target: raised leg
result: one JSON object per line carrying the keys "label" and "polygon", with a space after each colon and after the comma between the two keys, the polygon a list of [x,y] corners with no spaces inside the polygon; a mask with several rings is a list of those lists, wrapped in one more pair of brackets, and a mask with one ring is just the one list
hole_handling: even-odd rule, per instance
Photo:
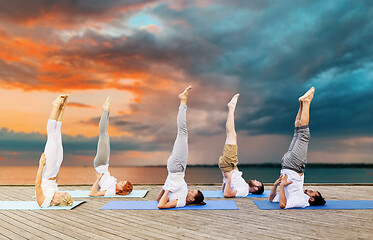
{"label": "raised leg", "polygon": [[60,95],[63,97],[63,101],[60,107],[60,109],[58,115],[57,121],[60,122],[62,122],[63,115],[67,101],[67,99],[69,95],[67,94],[65,95]]}
{"label": "raised leg", "polygon": [[59,171],[59,169],[62,163],[63,159],[63,150],[62,139],[61,130],[62,122],[57,122],[56,131],[56,135],[57,153],[57,163],[58,169],[57,174]]}
{"label": "raised leg", "polygon": [[295,128],[300,127],[300,122],[302,110],[303,105],[301,101],[299,102],[300,104],[297,115],[295,121]]}
{"label": "raised leg", "polygon": [[110,105],[110,98],[108,97],[104,105],[103,106],[103,112],[100,120],[99,127],[99,137],[97,149],[97,153],[94,160],[94,166],[95,168],[102,165],[107,165],[109,164],[110,152],[110,140],[108,132],[109,117]]}
{"label": "raised leg", "polygon": [[311,87],[303,96],[299,98],[299,100],[301,103],[302,107],[299,127],[306,126],[309,124],[309,114],[310,104],[313,98],[314,92],[315,92],[315,88],[313,87]]}
{"label": "raised leg", "polygon": [[225,176],[225,172],[228,172],[234,169],[236,169],[238,163],[237,152],[237,135],[235,129],[234,118],[234,114],[239,95],[240,94],[237,94],[232,97],[231,101],[227,104],[228,108],[228,114],[226,124],[226,139],[222,155],[220,156],[218,164],[223,176],[223,187],[221,188],[224,188]]}
{"label": "raised leg", "polygon": [[180,101],[180,105],[177,118],[177,136],[173,148],[171,155],[167,162],[167,167],[169,172],[173,173],[180,172],[184,172],[186,168],[188,157],[188,134],[186,120],[186,113],[188,109],[186,104],[189,93],[191,88],[190,86],[185,89],[185,91],[179,95]]}
{"label": "raised leg", "polygon": [[67,103],[68,95],[63,95],[64,97],[64,99],[60,107],[60,111],[57,119],[56,128],[56,132],[57,150],[57,161],[58,169],[59,169],[62,163],[63,159],[63,151],[62,138],[61,131],[62,123],[62,119],[66,104]]}
{"label": "raised leg", "polygon": [[46,159],[46,164],[43,169],[42,178],[45,179],[55,178],[59,170],[58,165],[58,141],[57,120],[61,105],[63,104],[64,99],[63,95],[58,96],[52,103],[53,107],[50,117],[47,124],[47,141],[45,147],[44,152]]}
{"label": "raised leg", "polygon": [[301,112],[300,126],[298,127],[307,126],[309,125],[309,116],[310,102],[303,102],[302,113]]}
{"label": "raised leg", "polygon": [[228,114],[226,124],[226,140],[225,144],[237,145],[237,137],[235,129],[234,118],[234,114],[236,106],[238,100],[239,94],[235,94],[237,95],[234,95],[230,102],[227,104],[228,108]]}
{"label": "raised leg", "polygon": [[[298,112],[296,123],[295,133],[292,141],[290,145],[289,150],[282,158],[282,168],[291,169],[299,173],[303,173],[307,162],[307,158],[308,146],[310,137],[309,126],[308,128],[309,120],[309,112],[310,104],[312,100],[315,88],[314,90],[313,86],[306,94],[299,99],[301,106]],[[298,118],[300,114],[300,120]]]}
{"label": "raised leg", "polygon": [[49,119],[53,120],[57,120],[58,116],[59,116],[60,110],[65,98],[65,95],[61,95],[57,97],[52,103],[53,108],[52,109]]}

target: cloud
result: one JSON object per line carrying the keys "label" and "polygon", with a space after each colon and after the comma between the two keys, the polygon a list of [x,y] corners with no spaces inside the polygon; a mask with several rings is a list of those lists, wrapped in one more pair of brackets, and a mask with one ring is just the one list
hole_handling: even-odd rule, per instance
{"label": "cloud", "polygon": [[68,104],[66,105],[79,108],[93,108],[93,106],[81,103],[75,102],[68,102]]}
{"label": "cloud", "polygon": [[[366,2],[358,2],[351,5],[350,1],[343,1],[336,5],[334,1],[312,2],[300,2],[228,1],[114,1],[100,2],[82,1],[70,2],[37,0],[39,1],[14,1],[5,3],[0,11],[0,44],[7,50],[0,53],[0,82],[4,88],[18,88],[30,91],[68,91],[113,89],[131,92],[133,96],[129,108],[110,118],[110,126],[123,134],[123,138],[113,139],[113,151],[161,151],[160,155],[171,149],[176,133],[175,122],[178,103],[177,94],[190,83],[193,87],[189,102],[188,123],[191,138],[202,144],[201,139],[215,138],[224,139],[224,125],[226,117],[226,104],[237,91],[241,94],[235,115],[237,132],[245,137],[247,145],[259,139],[266,146],[264,139],[287,137],[292,135],[294,119],[298,109],[297,99],[311,86],[316,86],[315,98],[312,104],[310,125],[313,139],[322,139],[330,137],[330,141],[366,138],[373,136],[373,116],[369,110],[373,105],[373,56],[373,35],[372,6]],[[67,145],[74,153],[88,151],[94,155],[95,139],[67,136]],[[281,156],[280,151],[269,152],[265,158],[272,160]],[[319,140],[327,145],[317,156],[328,156],[330,143]],[[27,142],[12,142],[13,146],[22,146],[31,151]],[[97,125],[100,118],[92,118],[81,122]],[[74,102],[71,106],[89,108],[92,106]],[[200,155],[210,162],[211,154],[203,154],[201,147]],[[369,152],[366,148],[359,158],[367,161],[365,153]],[[258,162],[266,161],[257,152]],[[42,142],[39,138],[39,145],[30,146],[42,148]],[[204,147],[211,150],[215,146],[211,144]],[[344,143],[338,143],[338,149]]]}
{"label": "cloud", "polygon": [[[0,152],[11,153],[14,155],[26,153],[39,154],[43,152],[47,138],[46,136],[38,133],[27,133],[11,131],[3,127],[0,131]],[[64,154],[71,155],[75,155],[94,156],[96,153],[98,137],[91,137],[91,138],[80,135],[74,137],[72,136],[63,134],[62,137],[63,138]],[[152,151],[157,148],[152,142],[142,142],[135,138],[128,137],[122,136],[124,137],[111,137],[111,150],[114,154],[118,151],[125,151],[129,150],[136,151]],[[68,159],[67,162],[74,160],[72,159]]]}
{"label": "cloud", "polygon": [[[34,83],[38,81],[37,76],[39,72],[38,69],[33,66],[28,65],[28,64],[16,62],[7,62],[0,59],[0,77],[1,81],[5,86],[3,87],[13,87],[30,88]],[[22,81],[18,80],[20,79],[24,79]]]}
{"label": "cloud", "polygon": [[[316,87],[314,99],[311,105],[310,116],[310,124],[312,133],[317,136],[371,136],[373,132],[372,124],[373,116],[366,109],[373,106],[373,82],[370,76],[372,70],[371,65],[358,70],[349,72],[339,73],[327,79],[320,77],[311,80],[309,84]],[[274,95],[255,107],[253,112],[245,111],[239,119],[239,128],[245,129],[254,135],[266,133],[271,134],[285,134],[291,131],[299,105],[296,99],[304,93],[299,91],[297,95],[292,92],[287,92],[282,96]]]}
{"label": "cloud", "polygon": [[155,2],[146,0],[134,1],[111,0],[103,2],[95,0],[95,1],[86,0],[74,1],[46,0],[37,0],[33,1],[21,0],[12,1],[4,2],[0,10],[0,17],[3,21],[7,21],[28,26],[43,25],[58,27],[78,26],[82,24],[93,22],[99,19],[104,22],[113,20],[114,19],[124,12],[136,10],[143,8],[148,3]]}

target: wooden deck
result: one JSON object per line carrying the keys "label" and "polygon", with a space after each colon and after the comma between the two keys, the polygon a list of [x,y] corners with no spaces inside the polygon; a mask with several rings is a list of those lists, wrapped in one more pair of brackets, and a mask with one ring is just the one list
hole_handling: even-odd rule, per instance
{"label": "wooden deck", "polygon": [[[48,211],[30,210],[24,211],[14,210],[0,211],[0,239],[373,239],[373,210],[314,210],[310,211],[294,210],[259,210],[251,199],[234,199],[240,210],[219,210],[199,211],[195,210],[181,211],[162,211],[154,210],[148,211],[98,210],[108,202],[114,200],[154,200],[161,187],[156,185],[135,185],[136,189],[150,189],[146,197],[142,199],[117,199],[113,198],[87,199],[85,203],[70,211]],[[373,186],[309,186],[321,191],[327,200],[373,200]],[[30,186],[0,186],[0,201],[19,200],[28,201],[33,200],[34,188]],[[60,186],[60,190],[88,190],[90,186]],[[197,186],[202,190],[217,190],[220,186]],[[270,185],[265,187],[270,190]]]}

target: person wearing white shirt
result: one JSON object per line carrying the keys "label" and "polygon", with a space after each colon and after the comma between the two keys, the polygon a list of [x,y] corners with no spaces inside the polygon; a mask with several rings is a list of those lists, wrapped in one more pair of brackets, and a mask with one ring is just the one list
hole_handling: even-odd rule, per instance
{"label": "person wearing white shirt", "polygon": [[97,152],[94,161],[94,165],[96,172],[96,180],[93,185],[90,192],[89,196],[106,196],[123,195],[127,195],[131,193],[133,189],[133,185],[128,181],[117,181],[117,179],[110,175],[109,169],[110,149],[110,140],[108,132],[109,118],[110,107],[111,103],[110,101],[110,97],[107,97],[105,104],[103,106],[103,112],[100,119],[99,126],[99,138],[97,148]]}
{"label": "person wearing white shirt", "polygon": [[239,94],[236,94],[231,100],[228,104],[228,115],[226,123],[226,139],[222,155],[220,156],[218,165],[223,174],[223,178],[222,191],[224,191],[224,197],[243,197],[248,195],[249,193],[254,194],[262,194],[264,191],[264,187],[262,183],[256,180],[249,180],[249,183],[247,183],[242,176],[243,173],[239,171],[237,166],[238,162],[237,151],[237,136],[235,131],[234,120],[234,114]]}
{"label": "person wearing white shirt", "polygon": [[69,193],[65,192],[59,192],[56,182],[59,170],[63,160],[63,151],[61,131],[62,122],[62,118],[65,107],[67,101],[68,95],[61,95],[52,102],[53,108],[47,124],[47,140],[44,151],[39,161],[39,166],[35,182],[36,198],[38,205],[43,208],[50,206],[71,206],[73,202]]}
{"label": "person wearing white shirt", "polygon": [[[311,101],[312,101],[315,89],[313,87],[306,92],[303,96],[299,98],[300,105],[295,122],[295,132],[288,151],[282,158],[282,168],[280,177],[275,182],[272,188],[269,199],[272,202],[279,202],[280,208],[304,208],[311,205],[313,206],[322,205],[326,203],[320,192],[307,189],[303,191],[304,177],[304,172],[307,161],[307,153],[310,136],[309,125],[309,110]],[[280,186],[279,194],[276,195],[277,187]]]}
{"label": "person wearing white shirt", "polygon": [[188,109],[186,104],[191,86],[188,86],[183,93],[179,94],[180,104],[177,119],[177,135],[171,155],[167,161],[168,176],[162,189],[156,199],[159,203],[157,207],[163,209],[168,208],[183,207],[188,204],[193,204],[204,205],[204,197],[201,191],[197,190],[189,190],[184,179],[186,166],[187,166],[188,154],[188,134],[186,122],[186,113]]}

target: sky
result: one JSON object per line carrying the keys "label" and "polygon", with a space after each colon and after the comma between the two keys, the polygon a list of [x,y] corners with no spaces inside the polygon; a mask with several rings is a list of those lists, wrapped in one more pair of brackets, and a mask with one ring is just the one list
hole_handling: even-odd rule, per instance
{"label": "sky", "polygon": [[235,114],[239,153],[239,162],[243,164],[280,163],[292,137],[295,117],[298,110],[298,98],[313,85],[316,89],[310,112],[311,137],[308,156],[308,163],[373,163],[373,6],[370,1],[296,1],[262,1],[240,0],[236,1],[206,0],[153,1],[85,0],[70,1],[48,0],[16,0],[0,2],[0,165],[37,165],[46,141],[46,124],[52,107],[51,102],[60,94],[70,94],[63,121],[64,165],[91,166],[96,153],[99,120],[106,97],[110,96],[112,100],[109,131],[111,143],[110,165],[115,166],[165,165],[176,136],[176,119],[179,102],[177,96],[187,85],[193,85],[188,102],[189,157],[188,164],[216,164],[224,146],[227,103],[234,94],[241,93]]}

